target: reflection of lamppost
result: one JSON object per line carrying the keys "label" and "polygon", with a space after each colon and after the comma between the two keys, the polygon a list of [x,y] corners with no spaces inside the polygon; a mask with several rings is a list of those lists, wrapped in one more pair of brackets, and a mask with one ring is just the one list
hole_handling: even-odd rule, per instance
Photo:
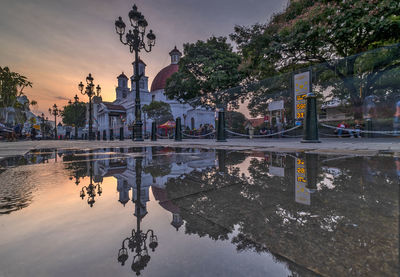
{"label": "reflection of lamppost", "polygon": [[135,4],[129,14],[130,23],[134,30],[129,30],[125,37],[126,37],[125,41],[123,40],[123,36],[125,33],[126,24],[125,24],[120,16],[115,23],[116,31],[120,38],[121,44],[128,45],[131,53],[135,52],[135,66],[134,79],[136,87],[135,106],[135,119],[132,138],[136,141],[143,141],[142,130],[141,112],[140,95],[140,90],[139,81],[143,75],[141,73],[139,76],[139,53],[142,48],[147,52],[150,52],[152,48],[155,44],[156,37],[151,29],[147,36],[147,48],[144,40],[144,36],[148,25],[147,21],[141,13],[137,10],[137,6]]}
{"label": "reflection of lamppost", "polygon": [[55,138],[57,141],[57,126],[56,119],[60,112],[60,111],[55,103],[52,108],[49,108],[49,113],[54,116],[55,130]]}
{"label": "reflection of lamppost", "polygon": [[86,78],[87,85],[84,91],[84,86],[82,82],[78,85],[78,87],[80,91],[83,95],[87,95],[89,98],[89,133],[88,138],[89,140],[93,140],[92,127],[92,97],[96,95],[96,96],[100,96],[101,88],[98,84],[96,88],[96,94],[95,91],[95,85],[93,84],[93,80],[94,80],[90,72],[89,74]]}
{"label": "reflection of lamppost", "polygon": [[[143,232],[140,227],[141,220],[145,214],[141,212],[145,209],[141,201],[141,183],[142,161],[142,157],[136,157],[135,160],[136,182],[136,192],[135,211],[135,215],[137,218],[136,224],[137,228],[131,230],[131,236],[126,238],[122,242],[122,246],[119,250],[118,255],[118,261],[123,267],[128,257],[128,249],[137,254],[133,258],[131,269],[137,274],[135,275],[140,275],[140,273],[147,265],[150,260],[150,256],[148,253],[148,246],[154,252],[158,245],[158,240],[153,230],[149,229],[147,232]],[[127,247],[126,249],[125,242],[127,242]],[[146,241],[149,237],[149,243]]]}
{"label": "reflection of lamppost", "polygon": [[[92,161],[88,163],[90,163],[89,173],[90,171],[90,182],[88,186],[83,186],[80,192],[80,196],[82,199],[83,200],[85,196],[85,189],[88,196],[87,202],[92,208],[95,202],[96,190],[97,187],[97,193],[100,197],[102,193],[102,189],[99,183],[95,185],[93,183],[93,170]],[[78,179],[78,184],[76,182],[77,186],[79,183],[79,181]]]}
{"label": "reflection of lamppost", "polygon": [[44,139],[44,113],[41,113],[41,118],[40,116],[41,122],[40,130],[42,135],[42,139]]}

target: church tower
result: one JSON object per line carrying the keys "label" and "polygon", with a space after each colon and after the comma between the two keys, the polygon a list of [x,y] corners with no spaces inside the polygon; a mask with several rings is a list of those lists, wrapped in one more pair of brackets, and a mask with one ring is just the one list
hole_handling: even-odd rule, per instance
{"label": "church tower", "polygon": [[[145,69],[146,65],[139,57],[139,75],[143,74],[139,82],[140,91],[141,90],[148,91],[148,78],[149,77],[145,76]],[[133,71],[134,75],[131,78],[131,88],[134,93],[136,88],[134,79],[135,73],[135,62],[132,63],[133,67]]]}
{"label": "church tower", "polygon": [[126,98],[129,92],[128,85],[128,78],[123,72],[117,77],[118,81],[118,86],[116,89],[116,100],[122,100]]}
{"label": "church tower", "polygon": [[171,64],[178,64],[180,59],[182,55],[182,53],[178,50],[176,46],[175,47],[169,54],[171,57]]}

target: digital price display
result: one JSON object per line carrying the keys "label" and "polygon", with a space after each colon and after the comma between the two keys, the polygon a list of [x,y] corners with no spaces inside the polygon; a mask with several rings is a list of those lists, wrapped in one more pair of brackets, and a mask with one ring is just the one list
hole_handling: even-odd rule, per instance
{"label": "digital price display", "polygon": [[302,119],[305,117],[306,105],[306,96],[310,91],[310,84],[311,86],[310,76],[311,76],[309,71],[294,75],[294,91],[295,119],[298,120]]}
{"label": "digital price display", "polygon": [[295,200],[296,202],[302,204],[309,205],[311,204],[310,193],[308,188],[307,187],[307,175],[305,163],[305,161],[306,160],[297,158],[296,160],[295,171]]}

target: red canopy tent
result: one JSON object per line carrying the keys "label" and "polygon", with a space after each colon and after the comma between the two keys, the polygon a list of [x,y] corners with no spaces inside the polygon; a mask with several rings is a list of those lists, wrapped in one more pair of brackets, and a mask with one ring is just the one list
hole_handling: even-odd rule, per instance
{"label": "red canopy tent", "polygon": [[171,121],[168,121],[163,124],[158,126],[158,128],[165,129],[165,134],[168,135],[168,130],[171,129],[175,128],[176,127],[176,123],[175,122],[170,120]]}

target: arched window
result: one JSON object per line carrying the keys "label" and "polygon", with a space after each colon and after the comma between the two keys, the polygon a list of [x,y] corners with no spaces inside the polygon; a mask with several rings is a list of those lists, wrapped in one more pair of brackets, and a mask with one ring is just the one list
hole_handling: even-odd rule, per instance
{"label": "arched window", "polygon": [[191,121],[191,129],[193,130],[195,127],[195,120],[192,116]]}

